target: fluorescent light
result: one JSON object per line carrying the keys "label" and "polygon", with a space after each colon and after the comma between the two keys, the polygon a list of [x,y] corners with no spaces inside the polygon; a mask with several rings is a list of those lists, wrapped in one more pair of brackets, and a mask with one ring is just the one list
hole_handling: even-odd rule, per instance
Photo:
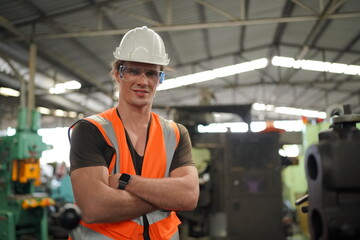
{"label": "fluorescent light", "polygon": [[50,115],[51,114],[51,110],[47,108],[43,107],[38,107],[37,109],[39,113],[46,115]]}
{"label": "fluorescent light", "polygon": [[49,89],[49,92],[52,94],[60,94],[66,92],[68,90],[80,89],[81,88],[81,84],[78,82],[74,80],[63,83],[59,83],[57,84],[53,87]]}
{"label": "fluorescent light", "polygon": [[[212,123],[208,125],[198,125],[198,132],[201,133],[213,133],[236,132],[248,132],[249,128],[248,124],[244,122],[227,122],[223,123]],[[274,125],[276,128],[283,129],[289,132],[301,132],[303,128],[303,122],[300,120],[288,120],[284,121],[274,121]],[[251,122],[250,124],[250,128],[252,132],[260,132],[266,128],[266,122],[262,121],[263,122]]]}
{"label": "fluorescent light", "polygon": [[271,61],[272,65],[282,67],[299,69],[300,68],[306,70],[326,72],[336,73],[340,74],[342,73],[352,75],[360,75],[360,66],[356,65],[349,65],[341,63],[335,63],[327,62],[312,60],[306,60],[304,59],[300,60],[296,60],[293,58],[278,56],[274,56]]}
{"label": "fluorescent light", "polygon": [[66,91],[65,84],[63,83],[59,83],[61,84],[56,84],[55,87],[50,88],[49,91],[52,94],[60,94],[65,92]]}
{"label": "fluorescent light", "polygon": [[[202,72],[200,72],[183,76],[166,80],[157,88],[158,91],[171,89],[216,79],[242,73],[264,68],[268,65],[268,60],[265,58],[255,60],[237,64],[214,69]],[[299,69],[315,71],[337,73],[341,73],[353,75],[360,75],[360,66],[356,65],[349,65],[340,63],[336,63],[326,62],[314,60],[295,60],[294,58],[279,56],[274,56],[271,61],[272,65],[282,67]]]}
{"label": "fluorescent light", "polygon": [[223,133],[228,131],[227,127],[220,123],[213,123],[206,126],[202,125],[198,125],[198,132],[201,133]]}
{"label": "fluorescent light", "polygon": [[298,116],[303,116],[307,117],[314,118],[326,119],[327,115],[326,112],[322,112],[313,110],[296,108],[281,106],[282,107],[277,107],[272,105],[268,105],[260,103],[254,103],[251,108],[257,111],[265,111],[278,113],[283,114]]}
{"label": "fluorescent light", "polygon": [[345,74],[354,75],[360,75],[360,66],[354,65],[348,65],[347,70],[346,68],[344,72]]}
{"label": "fluorescent light", "polygon": [[253,109],[259,111],[273,111],[275,107],[272,105],[267,105],[260,103],[254,103],[252,106]]}
{"label": "fluorescent light", "polygon": [[60,109],[56,109],[54,112],[54,115],[57,116],[62,117],[66,117],[67,116],[67,112]]}
{"label": "fluorescent light", "polygon": [[78,114],[77,113],[73,111],[69,111],[67,115],[68,117],[72,118],[76,118]]}
{"label": "fluorescent light", "polygon": [[71,80],[73,81],[69,81],[65,83],[65,88],[68,89],[79,89],[81,88],[81,84],[77,81],[75,80]]}
{"label": "fluorescent light", "polygon": [[322,72],[329,71],[329,70],[331,67],[331,63],[329,62],[325,62],[310,60],[301,60],[300,62],[301,68],[305,70],[320,71]]}
{"label": "fluorescent light", "polygon": [[263,68],[267,66],[268,62],[266,58],[259,59],[234,65],[227,66],[223,67],[196,73],[183,76],[176,78],[169,79],[165,81],[160,85],[159,85],[157,89],[158,91],[171,89],[202,82],[237,74]]}
{"label": "fluorescent light", "polygon": [[275,107],[274,112],[284,114],[299,116],[302,116],[314,118],[318,118],[325,119],[327,114],[325,112],[321,112],[313,110],[304,109],[287,107]]}
{"label": "fluorescent light", "polygon": [[346,70],[348,66],[349,65],[337,63],[332,63],[331,65],[331,69],[330,67],[329,72],[336,73],[344,73]]}
{"label": "fluorescent light", "polygon": [[20,92],[11,88],[1,87],[0,88],[0,95],[9,96],[15,97],[19,97],[20,96]]}
{"label": "fluorescent light", "polygon": [[287,57],[275,56],[274,56],[271,61],[272,65],[277,66],[285,67],[290,68],[292,68],[294,64],[295,59]]}

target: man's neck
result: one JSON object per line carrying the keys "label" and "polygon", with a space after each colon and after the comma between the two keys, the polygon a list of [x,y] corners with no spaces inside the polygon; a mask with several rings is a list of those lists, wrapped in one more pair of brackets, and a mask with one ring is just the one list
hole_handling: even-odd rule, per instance
{"label": "man's neck", "polygon": [[120,115],[120,116],[125,128],[130,128],[134,129],[143,127],[147,127],[151,117],[151,108],[149,107],[137,108],[139,107],[133,107],[128,105],[124,105],[118,104],[117,109]]}

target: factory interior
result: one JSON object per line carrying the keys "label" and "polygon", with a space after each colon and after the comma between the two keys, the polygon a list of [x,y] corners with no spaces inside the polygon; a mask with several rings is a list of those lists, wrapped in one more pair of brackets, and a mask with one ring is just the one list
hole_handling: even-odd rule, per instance
{"label": "factory interior", "polygon": [[180,240],[360,240],[360,0],[354,0],[112,0],[0,0],[0,240],[66,240],[76,228],[81,218],[81,211],[76,205],[71,186],[68,129],[75,121],[117,106],[117,93],[113,79],[109,75],[114,52],[124,34],[135,27],[147,26],[159,34],[164,42],[171,62],[165,69],[165,81],[158,86],[152,110],[163,117],[184,125],[188,129],[192,145],[192,156],[198,171],[200,196],[195,210],[176,212],[183,224],[179,225]]}

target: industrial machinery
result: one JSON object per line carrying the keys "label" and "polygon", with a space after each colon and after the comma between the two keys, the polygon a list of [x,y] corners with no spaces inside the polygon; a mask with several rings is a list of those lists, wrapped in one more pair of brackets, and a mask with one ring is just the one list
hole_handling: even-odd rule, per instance
{"label": "industrial machinery", "polygon": [[0,239],[9,240],[19,239],[21,235],[30,234],[40,240],[48,240],[47,207],[54,204],[54,200],[44,192],[39,189],[41,183],[40,178],[40,164],[39,159],[43,151],[47,149],[47,145],[42,141],[42,137],[36,133],[40,124],[40,114],[34,110],[30,114],[26,108],[20,108],[18,118],[18,125],[15,136],[5,136],[0,138]]}
{"label": "industrial machinery", "polygon": [[307,200],[309,205],[305,208],[305,212],[308,212],[309,225],[311,232],[311,236],[313,240],[351,240],[360,239],[360,137],[360,131],[355,125],[360,122],[360,114],[352,114],[351,109],[349,105],[344,105],[344,115],[335,115],[330,120],[330,129],[319,133],[319,143],[309,147],[306,153],[306,160],[305,164],[308,187],[308,195],[298,201],[298,203],[303,202]]}
{"label": "industrial machinery", "polygon": [[195,147],[211,149],[211,161],[209,165],[210,181],[200,186],[200,197],[198,206],[193,213],[186,215],[190,222],[190,235],[196,236],[196,224],[201,224],[202,231],[208,231],[202,233],[216,240],[259,239],[285,239],[284,228],[282,221],[283,213],[281,179],[281,160],[278,154],[279,144],[279,133],[274,132],[264,133],[247,133],[203,133],[198,136]]}
{"label": "industrial machinery", "polygon": [[176,110],[175,121],[185,125],[189,131],[193,146],[198,150],[209,151],[209,158],[207,167],[202,167],[200,174],[200,195],[197,208],[191,212],[179,212],[178,214],[182,220],[181,238],[188,236],[198,238],[206,236],[214,240],[232,240],[245,239],[249,240],[266,239],[273,239],[280,240],[285,239],[284,225],[282,221],[284,213],[282,197],[282,187],[281,176],[282,164],[278,151],[281,145],[279,132],[253,133],[249,132],[245,133],[198,133],[196,129],[197,124],[208,124],[205,113],[224,112],[237,114],[247,123],[251,123],[251,104],[246,105],[196,106],[177,106],[172,108]]}

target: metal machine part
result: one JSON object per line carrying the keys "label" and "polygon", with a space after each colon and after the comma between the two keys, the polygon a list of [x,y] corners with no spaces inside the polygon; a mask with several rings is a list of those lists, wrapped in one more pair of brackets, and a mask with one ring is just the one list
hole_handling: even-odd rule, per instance
{"label": "metal machine part", "polygon": [[209,181],[200,185],[200,195],[198,207],[191,213],[179,213],[182,218],[189,222],[189,232],[191,237],[197,237],[208,236],[212,239],[218,240],[223,239],[229,240],[236,239],[274,239],[278,240],[285,239],[284,232],[284,227],[282,222],[283,212],[281,180],[281,160],[278,154],[279,144],[279,133],[275,132],[267,133],[204,133],[197,136],[195,143],[196,147],[209,149],[211,153],[211,160],[208,167],[204,172],[210,175]]}
{"label": "metal machine part", "polygon": [[344,106],[344,115],[332,117],[330,129],[319,133],[319,143],[309,147],[306,153],[306,158],[305,166],[309,192],[308,197],[308,203],[309,225],[311,232],[312,240],[341,240],[360,239],[360,143],[360,130],[356,128],[356,124],[360,122],[360,115],[352,114],[349,106]]}
{"label": "metal machine part", "polygon": [[42,141],[42,137],[37,134],[40,120],[40,113],[33,111],[30,125],[27,120],[28,112],[26,108],[21,108],[19,113],[17,130],[15,135],[2,137],[0,139],[0,239],[14,240],[19,238],[20,235],[27,234],[35,235],[37,239],[43,240],[48,239],[47,218],[47,207],[55,204],[54,200],[47,195],[44,191],[36,191],[41,182],[40,177],[40,159],[42,151],[47,150],[47,145]]}

